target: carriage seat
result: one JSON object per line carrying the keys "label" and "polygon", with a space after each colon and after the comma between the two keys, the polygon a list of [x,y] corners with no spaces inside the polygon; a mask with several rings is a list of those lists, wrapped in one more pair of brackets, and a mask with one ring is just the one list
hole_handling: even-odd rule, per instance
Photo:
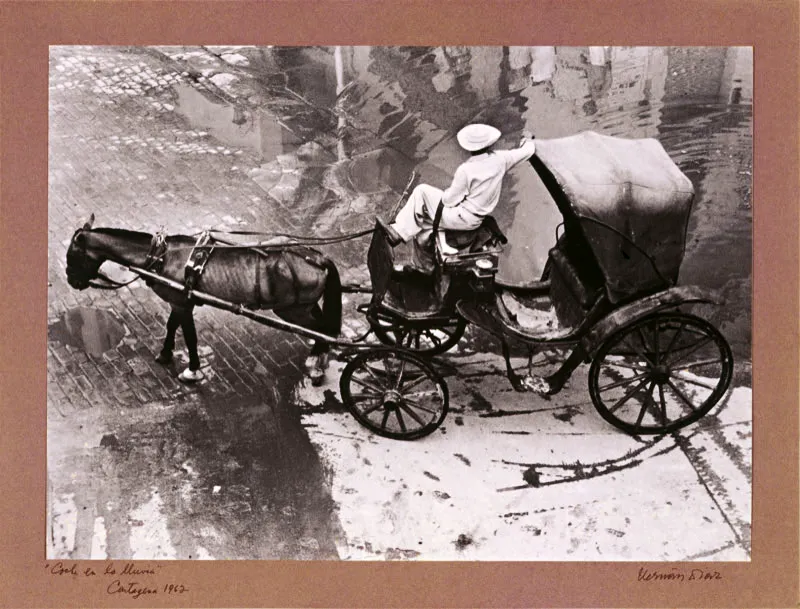
{"label": "carriage seat", "polygon": [[444,231],[446,240],[449,245],[459,250],[459,253],[471,253],[479,251],[488,245],[489,247],[493,247],[497,245],[505,245],[508,241],[497,222],[493,216],[486,216],[478,228],[470,230],[456,230],[448,229]]}

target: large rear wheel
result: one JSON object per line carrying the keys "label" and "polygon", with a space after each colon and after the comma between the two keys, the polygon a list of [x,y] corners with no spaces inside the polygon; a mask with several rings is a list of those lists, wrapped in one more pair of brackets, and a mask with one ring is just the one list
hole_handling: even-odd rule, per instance
{"label": "large rear wheel", "polygon": [[386,348],[379,348],[358,355],[349,362],[341,374],[340,389],[343,402],[357,420],[376,434],[393,439],[412,440],[428,435],[441,425],[448,411],[449,396],[445,381],[430,365],[410,354]]}
{"label": "large rear wheel", "polygon": [[589,373],[589,389],[593,403],[602,417],[611,424],[633,435],[670,433],[696,421],[709,412],[725,394],[731,382],[733,371],[733,357],[728,343],[718,330],[706,320],[690,314],[671,312],[654,314],[622,328],[608,338],[595,355]]}

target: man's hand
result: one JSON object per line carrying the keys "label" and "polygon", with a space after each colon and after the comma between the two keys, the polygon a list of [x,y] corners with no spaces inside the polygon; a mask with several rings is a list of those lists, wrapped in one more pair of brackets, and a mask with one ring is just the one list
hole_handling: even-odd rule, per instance
{"label": "man's hand", "polygon": [[527,141],[530,141],[534,139],[534,137],[532,133],[526,130],[523,130],[521,138],[519,144],[520,146],[524,145]]}

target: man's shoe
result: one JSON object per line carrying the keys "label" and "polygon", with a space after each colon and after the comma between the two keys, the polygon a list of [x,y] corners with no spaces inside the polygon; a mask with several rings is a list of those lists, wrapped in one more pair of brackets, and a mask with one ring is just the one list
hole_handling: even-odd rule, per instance
{"label": "man's shoe", "polygon": [[182,382],[187,383],[192,383],[200,381],[204,378],[204,373],[199,370],[192,370],[187,368],[178,375],[178,379]]}
{"label": "man's shoe", "polygon": [[381,218],[377,217],[376,219],[377,223],[384,232],[390,245],[394,247],[398,245],[403,242],[402,238],[396,230],[391,226],[386,224]]}
{"label": "man's shoe", "polygon": [[443,232],[439,232],[438,237],[439,237],[438,241],[440,249],[442,255],[456,255],[460,251],[446,243],[445,236]]}

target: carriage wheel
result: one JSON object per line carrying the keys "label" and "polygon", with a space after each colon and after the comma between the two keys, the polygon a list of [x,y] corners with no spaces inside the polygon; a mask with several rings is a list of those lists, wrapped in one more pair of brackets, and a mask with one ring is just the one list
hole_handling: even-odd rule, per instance
{"label": "carriage wheel", "polygon": [[444,353],[456,345],[464,334],[466,326],[466,321],[460,317],[436,324],[422,322],[418,322],[411,325],[406,321],[384,314],[378,313],[377,321],[372,323],[372,328],[379,340],[384,344],[394,346],[400,346],[426,356],[430,356]]}
{"label": "carriage wheel", "polygon": [[410,354],[379,348],[356,356],[343,370],[340,381],[340,389],[343,402],[358,421],[376,434],[395,439],[412,440],[428,435],[441,425],[447,413],[449,400],[447,387],[444,380],[430,365]]}
{"label": "carriage wheel", "polygon": [[668,433],[695,422],[711,410],[725,394],[731,382],[733,370],[733,357],[728,343],[718,330],[708,322],[693,315],[675,312],[652,315],[620,329],[602,344],[592,363],[589,374],[589,389],[593,403],[602,417],[614,426],[634,435]]}

